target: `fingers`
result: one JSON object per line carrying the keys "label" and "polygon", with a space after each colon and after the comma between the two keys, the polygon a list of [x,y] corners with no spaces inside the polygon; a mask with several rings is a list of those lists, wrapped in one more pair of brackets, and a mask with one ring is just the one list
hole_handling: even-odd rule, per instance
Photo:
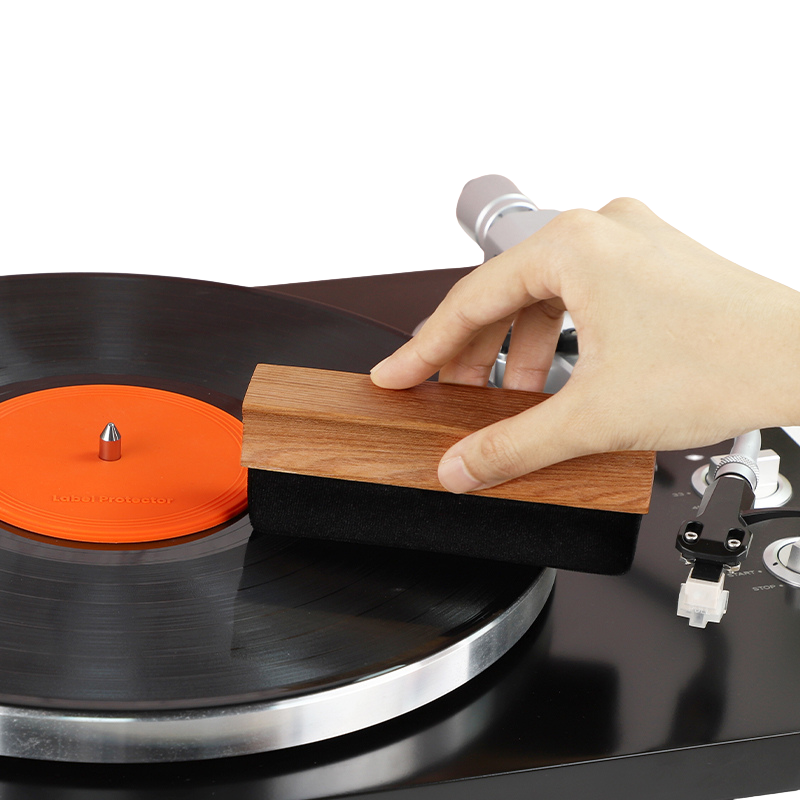
{"label": "fingers", "polygon": [[518,415],[501,421],[470,435],[453,446],[442,458],[438,473],[441,484],[450,491],[458,493],[469,492],[490,487],[560,461],[605,449],[604,443],[597,441],[590,426],[584,424],[585,414],[580,413],[576,407],[576,398],[568,386],[538,405]]}
{"label": "fingers", "polygon": [[506,319],[488,326],[478,333],[461,351],[454,359],[439,369],[439,382],[467,385],[483,386],[487,384],[498,353],[507,335],[511,323],[511,319]]}
{"label": "fingers", "polygon": [[530,265],[540,260],[539,247],[533,237],[521,246],[512,249],[481,266],[457,283],[413,339],[372,370],[373,383],[384,388],[407,388],[425,380],[458,357],[484,329],[492,328],[492,332],[475,341],[474,348],[454,365],[450,375],[468,373],[474,366],[487,366],[489,345],[497,340],[501,322],[507,326],[519,310],[542,299],[552,299],[556,293],[547,289],[541,281],[537,282],[538,294],[530,293],[527,281]]}
{"label": "fingers", "polygon": [[[503,387],[530,391],[542,391],[546,383],[562,324],[564,308],[560,300],[538,302],[521,310],[514,320],[503,380]],[[454,359],[439,370],[439,381],[446,383],[482,386],[486,385],[512,321],[506,319],[482,329],[473,339]]]}
{"label": "fingers", "polygon": [[540,302],[521,310],[514,322],[509,351],[507,356],[503,382],[503,388],[531,391],[543,391],[547,380],[560,333],[564,312],[563,302],[556,300]]}

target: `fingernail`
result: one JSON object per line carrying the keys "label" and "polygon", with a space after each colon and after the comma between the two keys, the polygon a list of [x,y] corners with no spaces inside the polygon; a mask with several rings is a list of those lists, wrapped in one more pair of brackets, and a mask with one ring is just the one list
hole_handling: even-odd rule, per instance
{"label": "fingernail", "polygon": [[438,477],[440,482],[448,491],[456,493],[463,493],[477,490],[485,486],[482,482],[471,475],[463,461],[462,456],[457,456],[441,461],[438,470]]}
{"label": "fingernail", "polygon": [[370,374],[373,375],[382,368],[385,363],[392,357],[390,356],[381,361],[370,369]]}

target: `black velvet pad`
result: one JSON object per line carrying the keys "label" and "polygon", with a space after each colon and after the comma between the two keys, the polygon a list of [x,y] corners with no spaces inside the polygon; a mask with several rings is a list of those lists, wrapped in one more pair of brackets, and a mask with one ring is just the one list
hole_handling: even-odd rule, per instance
{"label": "black velvet pad", "polygon": [[255,530],[289,535],[397,547],[601,574],[620,574],[628,571],[634,556],[641,515],[618,512],[592,510],[476,496],[249,469],[249,491],[250,517]]}

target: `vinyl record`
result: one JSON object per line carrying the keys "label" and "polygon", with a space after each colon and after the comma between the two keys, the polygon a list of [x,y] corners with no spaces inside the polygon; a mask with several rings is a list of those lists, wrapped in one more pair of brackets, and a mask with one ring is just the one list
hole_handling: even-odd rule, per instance
{"label": "vinyl record", "polygon": [[[391,329],[330,308],[257,290],[179,279],[97,274],[0,278],[0,439],[9,468],[0,500],[0,754],[43,759],[98,762],[175,761],[236,755],[304,744],[376,724],[436,699],[470,679],[508,650],[534,621],[549,593],[553,572],[473,560],[288,538],[276,520],[274,533],[253,535],[236,482],[237,461],[227,453],[241,414],[241,401],[256,363],[265,362],[364,372],[398,346],[404,337]],[[106,422],[105,412],[126,418],[120,469],[89,454]],[[218,432],[223,455],[208,454]],[[72,453],[84,438],[86,452]]]}

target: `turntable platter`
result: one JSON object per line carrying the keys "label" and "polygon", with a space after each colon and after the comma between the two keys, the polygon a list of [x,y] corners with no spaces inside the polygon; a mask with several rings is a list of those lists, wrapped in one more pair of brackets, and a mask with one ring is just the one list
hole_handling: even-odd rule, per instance
{"label": "turntable platter", "polygon": [[[554,572],[472,560],[288,538],[276,520],[274,533],[254,535],[246,516],[234,507],[220,524],[120,544],[25,528],[0,497],[0,533],[0,754],[52,760],[124,762],[193,760],[263,751],[320,740],[376,724],[434,700],[475,676],[508,650],[532,624],[549,595]],[[49,275],[0,278],[0,401],[15,403],[59,387],[144,387],[203,402],[235,422],[250,375],[259,361],[365,372],[405,338],[390,329],[327,307],[254,290],[185,280],[120,275]]]}

